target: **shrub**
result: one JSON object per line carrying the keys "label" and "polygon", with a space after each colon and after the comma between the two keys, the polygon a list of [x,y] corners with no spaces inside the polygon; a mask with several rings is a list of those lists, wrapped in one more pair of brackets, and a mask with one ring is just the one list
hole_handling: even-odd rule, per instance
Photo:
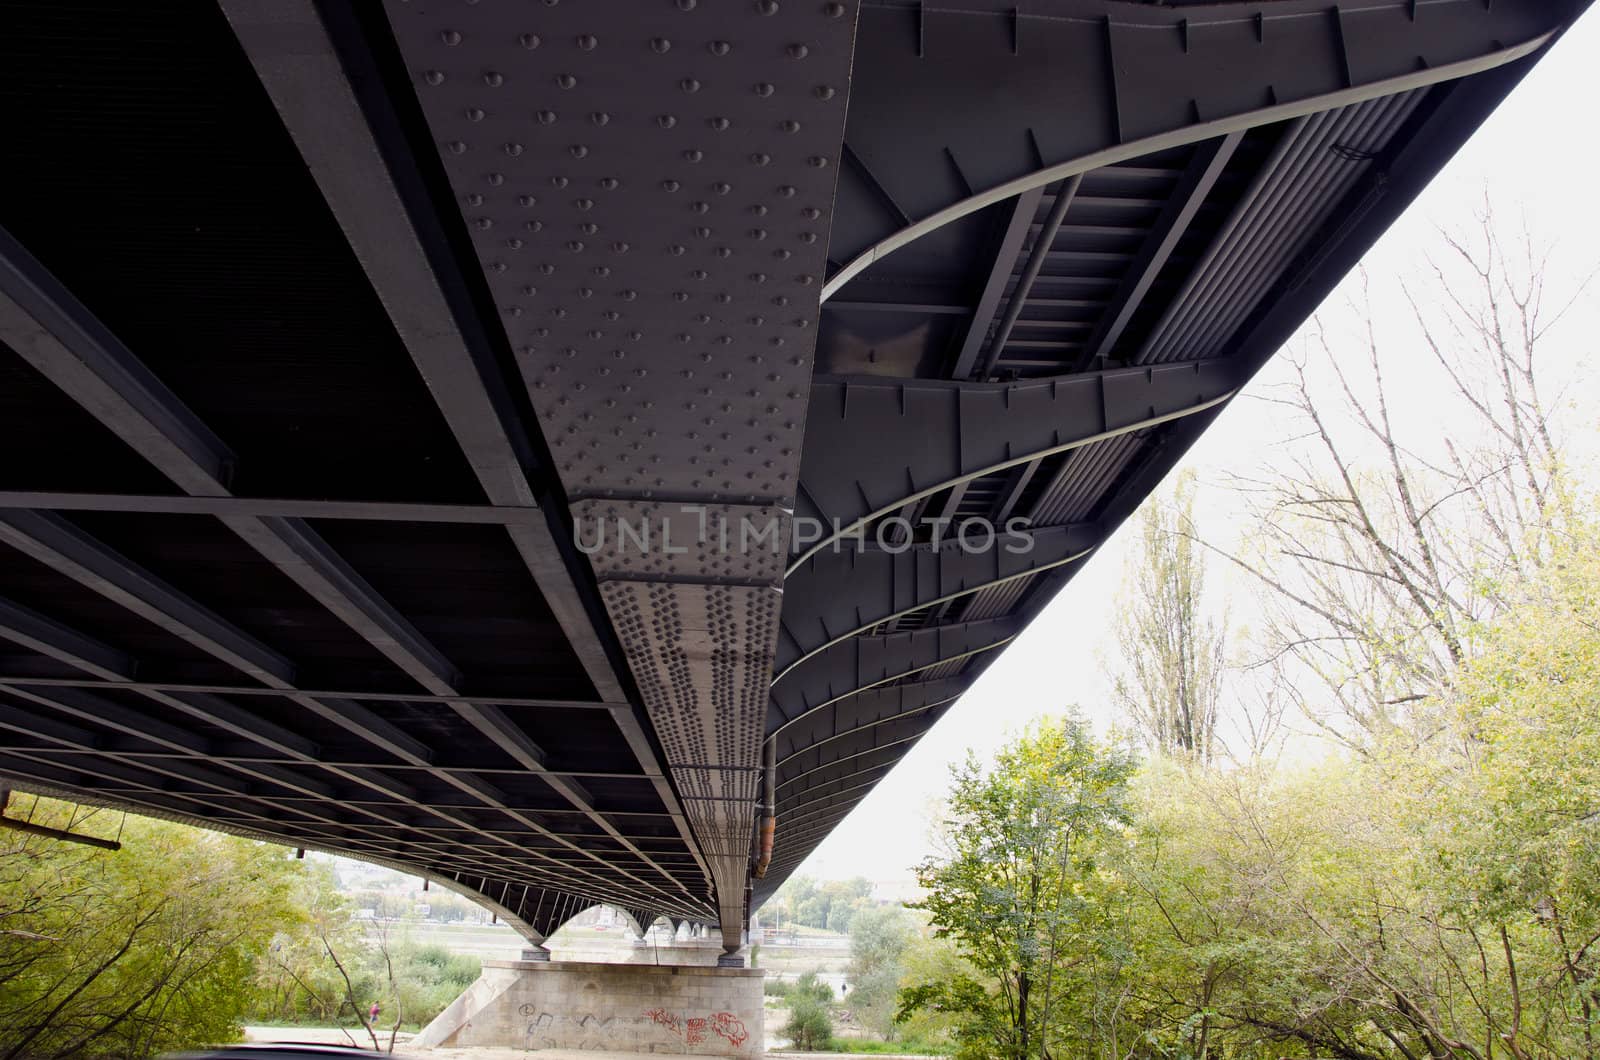
{"label": "shrub", "polygon": [[825,1004],[813,997],[795,991],[789,1019],[784,1029],[785,1036],[789,1038],[794,1049],[805,1051],[821,1051],[829,1049],[832,1044],[833,1028],[830,1014]]}

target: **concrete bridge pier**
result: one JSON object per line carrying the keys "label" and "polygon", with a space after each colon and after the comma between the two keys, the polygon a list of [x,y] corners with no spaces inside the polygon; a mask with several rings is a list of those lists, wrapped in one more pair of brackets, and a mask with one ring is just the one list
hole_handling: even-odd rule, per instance
{"label": "concrete bridge pier", "polygon": [[763,973],[759,968],[551,961],[547,951],[536,949],[544,957],[512,961],[484,961],[481,977],[422,1031],[412,1044],[422,1049],[484,1046],[530,1050],[551,1049],[602,1050],[659,1054],[750,1058],[764,1056]]}

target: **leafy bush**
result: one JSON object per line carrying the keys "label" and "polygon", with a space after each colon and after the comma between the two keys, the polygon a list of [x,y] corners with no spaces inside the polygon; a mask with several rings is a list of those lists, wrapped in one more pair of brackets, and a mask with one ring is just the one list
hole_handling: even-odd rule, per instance
{"label": "leafy bush", "polygon": [[833,1041],[833,1029],[832,1020],[827,1006],[815,997],[803,994],[798,991],[793,992],[789,1019],[783,1032],[795,1049],[805,1051],[825,1051],[831,1048]]}
{"label": "leafy bush", "polygon": [[789,996],[798,999],[810,999],[823,1004],[831,1003],[836,998],[832,987],[820,979],[815,971],[809,971],[799,977],[789,989]]}

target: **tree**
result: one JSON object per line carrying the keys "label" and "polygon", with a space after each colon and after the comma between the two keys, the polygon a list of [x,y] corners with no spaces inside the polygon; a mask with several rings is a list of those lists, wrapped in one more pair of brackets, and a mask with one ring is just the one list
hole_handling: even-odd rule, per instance
{"label": "tree", "polygon": [[[9,830],[0,835],[0,1057],[145,1057],[183,1047],[235,1039],[254,988],[253,963],[277,932],[295,920],[292,898],[299,869],[281,848],[152,820],[129,817],[121,831],[121,851],[94,849]],[[57,801],[16,795],[10,812],[64,827],[75,810]]]}
{"label": "tree", "polygon": [[1140,511],[1138,547],[1129,564],[1130,583],[1119,606],[1118,640],[1124,668],[1114,683],[1114,699],[1152,750],[1207,762],[1215,751],[1219,702],[1224,666],[1225,632],[1221,621],[1204,613],[1204,552],[1197,544],[1193,526],[1194,480],[1192,472],[1183,472],[1169,495],[1150,499]]}
{"label": "tree", "polygon": [[1102,930],[1112,912],[1096,886],[1100,855],[1126,821],[1124,798],[1134,761],[1124,752],[1096,743],[1080,720],[1037,725],[1001,751],[987,771],[972,757],[955,771],[946,824],[947,854],[920,864],[916,874],[928,897],[914,907],[927,910],[937,935],[952,939],[978,976],[960,974],[908,989],[901,1008],[908,1014],[924,1007],[960,1014],[960,1035],[977,1054],[1014,1058],[1075,1054],[1072,1023],[1061,1017],[1062,999],[1073,1000],[1090,957],[1109,942]]}
{"label": "tree", "polygon": [[1562,305],[1549,305],[1546,288],[1547,256],[1525,236],[1507,248],[1487,207],[1471,237],[1443,236],[1443,252],[1429,260],[1427,289],[1401,284],[1416,325],[1417,352],[1438,370],[1426,416],[1401,417],[1389,373],[1391,336],[1380,334],[1364,274],[1352,312],[1359,325],[1343,335],[1319,317],[1305,353],[1287,358],[1291,379],[1265,400],[1290,410],[1305,427],[1300,440],[1275,453],[1273,468],[1239,484],[1254,508],[1254,542],[1246,554],[1228,556],[1263,586],[1262,667],[1302,714],[1348,745],[1361,748],[1402,731],[1425,739],[1439,720],[1424,713],[1476,649],[1476,631],[1505,612],[1517,585],[1541,570],[1574,510],[1558,424],[1542,373],[1548,335],[1588,284],[1585,279]]}
{"label": "tree", "polygon": [[886,1041],[894,1036],[898,989],[904,972],[903,958],[916,933],[916,926],[910,914],[901,906],[868,907],[855,914],[851,924],[850,1006],[864,1025]]}

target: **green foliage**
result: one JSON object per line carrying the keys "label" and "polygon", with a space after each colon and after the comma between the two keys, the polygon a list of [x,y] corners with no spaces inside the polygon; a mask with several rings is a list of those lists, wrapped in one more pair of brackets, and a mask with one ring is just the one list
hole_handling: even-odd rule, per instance
{"label": "green foliage", "polygon": [[872,906],[870,900],[871,882],[861,876],[850,880],[819,882],[809,877],[790,877],[765,906],[767,916],[771,916],[778,925],[789,924],[842,933],[849,932],[852,920],[859,911]]}
{"label": "green foliage", "polygon": [[[205,1043],[237,1039],[241,1017],[252,1000],[254,962],[276,933],[295,924],[299,868],[280,848],[131,816],[121,828],[122,850],[111,852],[10,831],[0,832],[0,1057],[68,1056],[137,1058]],[[62,803],[15,794],[9,813],[61,828],[69,824],[74,811]],[[121,815],[102,812],[74,828],[79,831],[115,830]]]}
{"label": "green foliage", "polygon": [[960,1032],[967,1040],[986,1042],[990,1055],[1021,1058],[1076,1051],[1075,1038],[1082,1025],[1067,1018],[1070,1004],[1084,995],[1084,970],[1116,949],[1117,942],[1107,927],[1117,908],[1114,893],[1098,886],[1102,853],[1116,844],[1126,818],[1125,797],[1134,762],[1125,752],[1097,743],[1079,720],[1036,726],[1001,751],[988,770],[972,758],[956,771],[949,802],[948,855],[919,865],[917,878],[928,894],[922,903],[938,935],[952,939],[983,979],[960,974],[907,994],[907,1011],[928,1007],[961,1017]]}
{"label": "green foliage", "polygon": [[[1274,1060],[1337,1056],[1362,1060],[1594,1060],[1600,1056],[1600,705],[1600,548],[1588,532],[1574,535],[1498,620],[1471,631],[1476,652],[1455,671],[1449,692],[1413,709],[1429,726],[1311,766],[1207,768],[1190,756],[1150,760],[1130,775],[1126,759],[1068,728],[1036,730],[1003,751],[991,768],[958,770],[951,802],[950,855],[922,867],[933,924],[964,960],[925,959],[910,947],[898,1017],[947,1020],[961,1056],[1066,1056],[1113,1060]],[[1021,1001],[1024,975],[1030,992],[1025,1024]]]}
{"label": "green foliage", "polygon": [[909,913],[901,906],[884,906],[861,910],[853,919],[851,931],[851,961],[849,969],[850,1008],[865,1027],[887,1040],[893,1037],[895,1029],[896,996],[904,973],[904,955],[917,935],[917,926]]}
{"label": "green foliage", "polygon": [[790,1015],[782,1033],[790,1040],[792,1048],[803,1051],[824,1051],[831,1047],[833,1040],[833,1024],[827,1004],[814,996],[798,989],[790,994]]}

